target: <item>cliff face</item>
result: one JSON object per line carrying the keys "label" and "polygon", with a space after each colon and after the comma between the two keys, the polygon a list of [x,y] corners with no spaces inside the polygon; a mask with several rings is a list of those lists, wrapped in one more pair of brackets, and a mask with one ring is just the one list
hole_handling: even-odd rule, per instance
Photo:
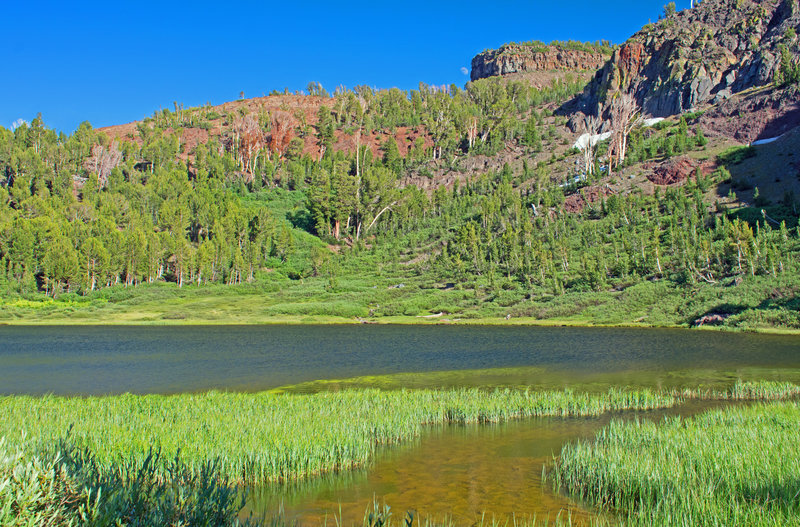
{"label": "cliff face", "polygon": [[613,53],[612,57],[597,73],[573,109],[586,113],[596,113],[600,105],[615,91],[632,92],[646,114],[656,117],[664,117],[686,111],[706,102],[718,102],[746,89],[771,83],[780,67],[782,48],[797,56],[800,27],[800,8],[797,0],[705,0],[692,9],[686,10],[643,28]]}
{"label": "cliff face", "polygon": [[555,46],[516,44],[508,44],[496,50],[491,50],[480,53],[471,60],[471,81],[494,76],[500,76],[538,72],[546,72],[561,71],[568,72],[595,71],[603,65],[609,57],[598,50],[590,49],[571,49]]}

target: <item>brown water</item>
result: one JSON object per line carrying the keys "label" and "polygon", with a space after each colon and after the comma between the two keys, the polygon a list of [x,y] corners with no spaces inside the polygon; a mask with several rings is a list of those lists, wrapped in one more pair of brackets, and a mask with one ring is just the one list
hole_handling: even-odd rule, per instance
{"label": "brown water", "polygon": [[573,525],[585,525],[594,514],[592,510],[560,493],[554,492],[550,483],[542,480],[543,467],[548,466],[566,443],[590,438],[612,419],[643,419],[660,420],[669,415],[687,416],[722,405],[717,402],[696,401],[672,409],[644,412],[626,412],[594,418],[549,418],[515,421],[501,424],[433,427],[420,439],[402,446],[383,449],[368,469],[291,484],[270,486],[254,490],[247,511],[262,517],[272,518],[282,509],[287,520],[297,522],[299,526],[338,525],[361,525],[366,511],[372,510],[374,500],[391,507],[393,518],[399,522],[408,510],[414,510],[417,518],[448,519],[458,525],[472,525],[483,518],[513,525],[513,519],[570,517]]}

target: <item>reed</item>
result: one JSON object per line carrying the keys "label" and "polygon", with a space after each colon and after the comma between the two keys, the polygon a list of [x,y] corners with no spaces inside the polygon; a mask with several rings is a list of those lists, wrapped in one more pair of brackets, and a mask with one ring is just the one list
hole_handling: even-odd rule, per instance
{"label": "reed", "polygon": [[378,445],[395,443],[419,435],[425,425],[440,423],[477,423],[538,416],[585,416],[626,409],[649,409],[667,407],[676,403],[673,397],[645,390],[633,391],[613,389],[601,394],[507,390],[454,389],[399,391],[357,390],[304,395],[257,393],[215,393],[168,395],[126,395],[106,397],[13,396],[0,398],[0,435],[12,439],[23,431],[43,448],[57,441],[70,429],[69,440],[91,450],[100,465],[110,467],[124,459],[143,460],[152,445],[158,447],[166,458],[174,457],[179,450],[185,463],[197,472],[210,460],[216,460],[221,473],[240,483],[252,484],[303,477],[330,471],[349,469],[367,463]]}
{"label": "reed", "polygon": [[756,526],[800,525],[800,442],[798,438],[800,407],[795,401],[711,411],[691,418],[669,418],[658,424],[646,421],[624,423],[615,421],[596,435],[594,441],[567,445],[556,460],[549,476],[555,484],[601,507],[618,513],[624,524],[669,526],[740,525]]}
{"label": "reed", "polygon": [[792,399],[800,397],[800,386],[788,382],[768,381],[745,381],[737,380],[733,386],[728,389],[723,390],[688,388],[673,390],[672,396],[681,399],[718,400],[743,401],[776,401]]}
{"label": "reed", "polygon": [[[239,512],[245,504],[245,495],[218,472],[213,462],[208,462],[199,473],[192,473],[178,457],[162,461],[160,451],[151,451],[140,461],[129,459],[110,467],[99,467],[91,451],[62,442],[34,457],[6,444],[5,439],[0,439],[0,525],[7,527],[81,526],[88,527],[103,527],[111,525],[146,526],[212,525],[224,527],[244,527],[255,524],[249,520],[239,520]],[[161,468],[170,474],[167,479],[160,475]]]}

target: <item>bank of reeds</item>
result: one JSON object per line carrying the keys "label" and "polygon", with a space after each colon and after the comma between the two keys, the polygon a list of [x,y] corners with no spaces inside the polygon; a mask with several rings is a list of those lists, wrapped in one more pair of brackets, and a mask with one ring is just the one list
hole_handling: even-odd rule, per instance
{"label": "bank of reeds", "polygon": [[[447,423],[488,423],[527,417],[562,416],[593,416],[615,411],[671,407],[685,398],[741,400],[771,400],[798,397],[800,387],[778,382],[737,383],[727,391],[690,390],[668,393],[614,389],[601,394],[472,389],[383,391],[371,389],[316,393],[309,395],[217,392],[175,395],[125,395],[105,397],[0,396],[0,447],[0,525],[96,525],[137,512],[144,523],[170,525],[173,520],[213,518],[218,525],[235,524],[239,504],[238,485],[286,480],[365,465],[379,445],[396,443],[420,434],[424,426]],[[672,419],[659,426],[645,422],[628,425],[615,423],[601,433],[594,444],[582,443],[565,449],[553,472],[555,482],[604,507],[614,508],[633,524],[701,525],[698,514],[728,524],[797,523],[798,497],[800,474],[797,440],[800,411],[795,403],[747,409],[730,408],[687,420]]]}
{"label": "bank of reeds", "polygon": [[687,388],[673,391],[673,396],[684,399],[721,400],[740,401],[766,401],[785,400],[800,397],[800,386],[788,382],[766,381],[753,382],[737,380],[733,386],[726,390],[708,390]]}
{"label": "bank of reeds", "polygon": [[602,508],[617,512],[625,525],[691,526],[755,526],[800,525],[800,407],[796,401],[721,409],[687,419],[671,418],[657,424],[645,420],[625,423],[615,421],[597,434],[593,442],[582,442],[564,447],[550,474],[554,484],[580,496]]}
{"label": "bank of reeds", "polygon": [[159,451],[149,451],[142,460],[130,459],[120,460],[112,466],[100,466],[89,450],[60,441],[47,450],[33,455],[0,439],[0,524],[4,527],[68,527],[72,526],[103,527],[112,525],[145,526],[213,525],[222,527],[247,526],[253,522],[238,518],[246,499],[238,487],[218,471],[214,462],[208,462],[198,470],[191,470],[178,458],[163,460]]}
{"label": "bank of reeds", "polygon": [[143,459],[152,445],[160,448],[166,458],[171,458],[180,450],[183,461],[197,469],[210,460],[217,460],[219,471],[239,483],[252,484],[300,477],[358,466],[368,462],[377,445],[394,443],[418,435],[427,424],[495,422],[531,416],[585,416],[626,409],[649,409],[672,406],[674,398],[649,391],[627,391],[614,389],[602,394],[505,390],[456,389],[439,391],[431,390],[397,391],[359,390],[301,395],[258,393],[216,393],[169,395],[126,395],[106,397],[43,397],[13,396],[0,398],[0,436],[14,437],[23,429],[30,439],[44,445],[52,444],[70,431],[69,440],[91,449],[100,465],[109,467],[123,458]]}

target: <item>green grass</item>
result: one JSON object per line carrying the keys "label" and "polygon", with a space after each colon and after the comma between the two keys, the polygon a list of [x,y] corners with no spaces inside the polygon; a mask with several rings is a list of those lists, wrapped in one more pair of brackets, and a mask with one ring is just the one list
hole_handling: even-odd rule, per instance
{"label": "green grass", "polygon": [[[450,289],[424,275],[420,276],[411,269],[401,268],[392,273],[385,271],[377,261],[369,270],[356,265],[331,288],[326,277],[312,277],[294,281],[278,273],[265,274],[255,283],[236,286],[188,286],[180,289],[174,284],[156,284],[127,288],[119,286],[101,291],[79,301],[65,295],[55,300],[9,298],[0,305],[0,323],[17,324],[206,324],[341,323],[357,323],[363,320],[379,323],[409,323],[424,324],[465,323],[616,326],[686,327],[707,313],[723,313],[729,317],[719,329],[776,332],[800,332],[797,293],[800,289],[800,276],[748,277],[733,288],[729,282],[712,285],[679,285],[666,281],[646,281],[611,291],[568,293],[561,296],[543,294],[528,298],[529,292],[517,284],[495,285],[478,281]],[[439,313],[441,317],[429,319],[421,317]]]}
{"label": "green grass", "polygon": [[157,445],[168,459],[178,452],[190,467],[200,467],[210,460],[217,460],[221,473],[244,484],[295,478],[336,470],[347,469],[367,463],[378,445],[394,443],[420,434],[423,425],[448,422],[490,422],[532,416],[598,415],[610,411],[632,408],[656,408],[670,406],[675,402],[672,397],[643,390],[634,392],[614,390],[601,394],[507,390],[454,389],[443,391],[422,390],[400,391],[357,390],[303,395],[259,393],[253,394],[211,392],[197,395],[132,395],[80,398],[12,396],[0,399],[0,436],[18,437],[21,432],[45,445],[52,444],[70,430],[69,439],[91,450],[101,465],[108,466],[127,458],[141,459],[152,445]]}
{"label": "green grass", "polygon": [[[0,438],[0,525],[8,527],[72,526],[101,527],[110,525],[151,526],[203,525],[226,526],[250,525],[249,521],[239,521],[239,512],[245,504],[245,496],[219,472],[213,462],[206,463],[200,470],[189,470],[177,455],[173,460],[163,460],[158,451],[151,451],[140,460],[121,460],[112,467],[101,467],[88,449],[75,447],[64,441],[57,442],[37,455],[26,454],[20,446],[12,447]],[[165,472],[170,475],[167,479],[160,475]]]}
{"label": "green grass", "polygon": [[[626,525],[761,526],[800,525],[800,442],[798,438],[800,407],[795,401],[750,407],[728,408],[685,419],[671,418],[657,424],[645,421],[629,423],[614,422],[597,434],[593,442],[568,445],[562,451],[550,475],[555,485],[566,489],[600,507],[617,513]],[[745,394],[751,394],[750,387],[744,386]]]}
{"label": "green grass", "polygon": [[[167,525],[188,524],[235,525],[244,500],[236,486],[294,479],[366,465],[380,445],[392,444],[419,435],[425,426],[443,423],[481,423],[536,416],[593,416],[628,409],[650,409],[674,406],[683,397],[750,400],[786,399],[799,396],[799,386],[781,382],[738,382],[729,389],[675,393],[614,389],[599,393],[498,389],[394,390],[357,389],[306,395],[263,393],[210,393],[167,396],[130,394],[105,397],[6,396],[0,402],[0,472],[0,525],[108,525],[120,519],[127,525]],[[755,464],[758,448],[766,444],[768,459],[781,458],[791,474],[798,475],[796,430],[800,412],[796,404],[767,407],[781,410],[752,418],[741,409],[718,411],[709,418],[668,421],[666,439],[640,441],[639,434],[659,435],[661,428],[643,423],[625,426],[615,423],[605,435],[621,438],[613,451],[636,465],[633,452],[652,450],[653,464],[640,466],[645,473],[664,463],[662,488],[671,488],[670,478],[683,477],[676,464],[688,450],[696,449],[692,462],[705,463],[703,475],[728,468],[724,463]],[[644,521],[639,507],[604,479],[599,484],[578,473],[586,453],[598,453],[596,444],[567,447],[555,471],[557,482],[603,505],[612,504],[636,521]],[[742,477],[755,484],[774,485],[755,497],[773,496],[768,513],[792,522],[798,506],[781,506],[783,474],[771,481],[771,468],[751,481],[747,470]],[[652,514],[661,514],[664,507],[681,505],[666,494],[656,499]],[[761,521],[762,509],[733,512]],[[679,452],[664,461],[656,456],[665,452]],[[692,519],[695,510],[674,509]],[[376,527],[366,514],[364,526]],[[712,505],[727,515],[721,504],[713,501]],[[600,463],[607,470],[619,465]],[[633,489],[627,480],[620,488]],[[718,455],[714,445],[725,445]],[[542,524],[528,519],[524,525]],[[381,525],[392,525],[387,516]],[[668,443],[675,440],[682,451]]]}

